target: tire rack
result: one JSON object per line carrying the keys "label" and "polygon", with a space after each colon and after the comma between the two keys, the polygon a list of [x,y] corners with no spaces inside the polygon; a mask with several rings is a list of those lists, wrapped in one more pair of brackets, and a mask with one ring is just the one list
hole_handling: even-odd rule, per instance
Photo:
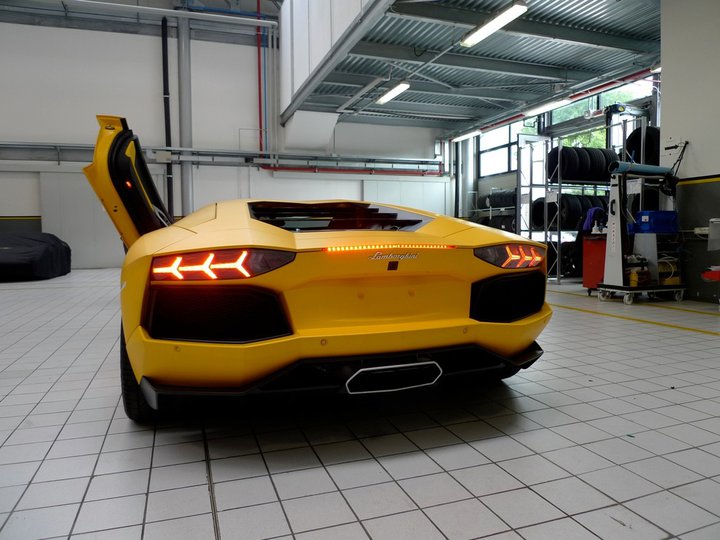
{"label": "tire rack", "polygon": [[[542,233],[543,241],[547,246],[548,250],[553,249],[555,253],[555,260],[548,270],[548,277],[561,284],[562,276],[562,233],[572,234],[576,233],[576,229],[569,230],[562,228],[561,214],[563,189],[569,188],[575,190],[579,190],[584,194],[589,191],[594,195],[599,195],[598,190],[610,187],[603,183],[585,183],[573,182],[562,178],[562,141],[558,137],[558,167],[549,175],[544,172],[542,183],[533,182],[533,173],[530,174],[530,183],[524,182],[524,173],[518,165],[518,199],[516,224],[517,232],[532,239],[533,232]],[[543,207],[543,230],[534,230],[532,220],[533,188],[542,188],[545,194],[545,203]],[[533,142],[543,142],[542,149],[543,160],[536,160],[535,163],[543,162],[543,172],[546,171],[546,159],[551,146],[551,139],[547,137],[525,137]],[[529,188],[529,218],[525,228],[525,219],[521,208],[523,192]],[[557,195],[556,205],[557,210],[551,219],[548,214],[548,193]],[[549,179],[553,177],[557,171],[557,183],[551,183]],[[530,160],[532,172],[533,159],[531,154]],[[557,239],[557,243],[552,241],[554,235]],[[536,150],[531,147],[531,153]]]}
{"label": "tire rack", "polygon": [[[567,184],[563,185],[562,170],[562,138],[558,136],[558,165],[555,171],[546,176],[546,200],[544,206],[544,224],[545,242],[549,249],[554,249],[556,257],[553,267],[548,269],[548,277],[555,280],[560,285],[563,276],[562,261],[562,232],[575,235],[578,229],[563,229],[561,214],[563,206],[563,188],[578,189],[584,194],[588,186],[592,186],[592,195],[598,195],[598,188],[609,188],[609,183],[598,182],[592,183],[574,181],[566,178]],[[557,209],[553,218],[548,222],[548,193],[555,193],[557,198],[555,202]],[[556,190],[552,189],[550,185],[550,179],[554,177],[555,172],[557,172],[557,184],[551,184]],[[557,244],[552,241],[552,233],[557,234]],[[554,276],[552,270],[555,270]]]}

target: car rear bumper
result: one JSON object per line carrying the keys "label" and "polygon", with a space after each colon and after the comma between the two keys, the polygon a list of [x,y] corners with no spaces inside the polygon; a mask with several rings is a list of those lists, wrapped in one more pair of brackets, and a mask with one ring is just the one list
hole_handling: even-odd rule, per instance
{"label": "car rear bumper", "polygon": [[551,309],[546,303],[539,312],[512,323],[480,322],[467,318],[343,327],[321,328],[296,332],[288,336],[242,344],[153,339],[142,326],[138,326],[125,336],[129,358],[138,382],[144,377],[158,385],[188,387],[247,387],[305,359],[336,359],[394,354],[416,354],[425,351],[472,347],[484,350],[503,358],[513,358],[531,345],[547,324],[551,316]]}
{"label": "car rear bumper", "polygon": [[246,395],[305,391],[358,394],[397,391],[435,385],[448,378],[473,374],[491,373],[514,368],[528,368],[543,354],[542,348],[534,341],[527,349],[510,356],[502,356],[477,346],[465,346],[437,349],[408,351],[394,354],[370,355],[332,358],[314,358],[302,359],[249,385],[234,387],[214,387],[180,386],[158,384],[146,377],[141,378],[140,387],[151,408],[158,409],[163,399],[170,397],[233,397]]}

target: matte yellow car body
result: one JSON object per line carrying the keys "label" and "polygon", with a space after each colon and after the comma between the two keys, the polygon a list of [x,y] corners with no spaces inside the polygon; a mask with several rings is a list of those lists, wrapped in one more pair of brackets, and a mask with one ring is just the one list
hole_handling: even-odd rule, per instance
{"label": "matte yellow car body", "polygon": [[[512,323],[477,322],[469,317],[471,283],[508,272],[537,272],[545,269],[503,269],[479,259],[472,253],[475,247],[513,242],[545,247],[521,237],[461,220],[412,209],[403,209],[432,218],[416,232],[360,230],[293,233],[251,218],[246,200],[227,201],[209,205],[168,227],[139,236],[113,190],[102,161],[118,129],[110,117],[99,117],[101,127],[93,164],[84,171],[129,248],[121,272],[122,319],[129,359],[138,382],[144,377],[159,385],[197,387],[243,387],[301,359],[377,354],[475,344],[504,356],[516,354],[528,348],[549,322],[552,313],[546,302],[539,312]],[[142,323],[144,301],[151,282],[151,263],[154,256],[238,247],[266,248],[296,252],[295,261],[280,268],[248,279],[223,280],[223,285],[252,285],[278,291],[290,322],[293,335],[243,344],[160,340],[151,338]],[[400,259],[397,271],[388,271],[386,259],[375,256],[399,251],[417,253],[417,258]],[[390,250],[381,246],[390,244],[444,246],[448,249],[406,248]],[[329,252],[326,248],[376,246],[356,251]],[[165,281],[152,283],[153,287],[178,287],[178,282]],[[212,281],[196,281],[191,286],[200,287],[218,284]],[[188,305],[186,317],[193,319],[193,307]]]}

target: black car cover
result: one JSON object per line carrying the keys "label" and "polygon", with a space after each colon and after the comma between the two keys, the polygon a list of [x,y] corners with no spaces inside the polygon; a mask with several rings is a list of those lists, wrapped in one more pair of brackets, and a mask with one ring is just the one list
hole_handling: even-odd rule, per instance
{"label": "black car cover", "polygon": [[20,281],[42,279],[47,279],[67,274],[70,270],[71,262],[71,250],[67,244],[52,234],[35,232],[22,232],[18,233],[0,232],[0,281]]}

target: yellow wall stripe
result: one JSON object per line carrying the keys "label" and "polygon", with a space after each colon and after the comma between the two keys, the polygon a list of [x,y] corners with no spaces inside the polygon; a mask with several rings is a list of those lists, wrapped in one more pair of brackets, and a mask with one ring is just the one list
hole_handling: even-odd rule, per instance
{"label": "yellow wall stripe", "polygon": [[670,328],[693,332],[716,336],[720,337],[720,332],[716,332],[693,328],[670,324],[661,322],[653,321],[613,314],[573,307],[556,304],[550,304],[552,307],[566,309],[585,313],[595,315],[614,318],[636,322],[650,324]]}
{"label": "yellow wall stripe", "polygon": [[704,178],[706,179],[687,180],[683,180],[678,182],[677,186],[693,185],[720,182],[720,178]]}
{"label": "yellow wall stripe", "polygon": [[[705,311],[659,304],[655,303],[646,303],[648,304],[641,303],[636,306],[655,308],[671,310],[711,316],[720,317],[720,312],[710,311]],[[584,298],[589,298],[586,294],[564,291],[548,290],[549,293],[555,293],[576,296]]]}

